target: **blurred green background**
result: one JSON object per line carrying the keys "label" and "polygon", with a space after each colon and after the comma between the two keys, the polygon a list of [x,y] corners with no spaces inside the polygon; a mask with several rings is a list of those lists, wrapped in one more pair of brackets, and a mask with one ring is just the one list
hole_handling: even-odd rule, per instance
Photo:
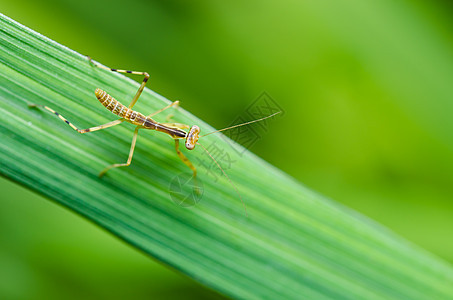
{"label": "blurred green background", "polygon": [[[228,125],[264,90],[286,111],[285,117],[272,122],[268,133],[250,150],[313,189],[368,216],[422,247],[448,261],[453,263],[453,38],[452,3],[447,1],[386,0],[374,1],[351,0],[215,1],[104,1],[0,0],[1,12],[56,41],[111,67],[147,71],[151,74],[150,88],[172,100],[180,99],[183,107],[218,128]],[[183,294],[186,298],[209,299],[220,296],[154,261],[73,213],[1,178],[0,185],[0,299],[125,299],[175,298]]]}

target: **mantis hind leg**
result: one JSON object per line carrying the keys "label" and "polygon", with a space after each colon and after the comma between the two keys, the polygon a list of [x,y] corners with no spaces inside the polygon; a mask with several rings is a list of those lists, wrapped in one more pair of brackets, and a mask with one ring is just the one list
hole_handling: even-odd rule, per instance
{"label": "mantis hind leg", "polygon": [[[145,76],[139,88],[131,102],[128,107],[130,109],[135,105],[144,89],[146,84],[149,79],[150,75],[146,72],[138,71],[125,70],[110,68],[100,65],[97,64],[92,61],[91,57],[87,57],[92,64],[96,67],[114,72],[130,74],[137,75],[141,75]],[[171,107],[173,107],[177,108],[179,105],[179,101],[176,101],[159,110],[147,116],[151,117]]]}
{"label": "mantis hind leg", "polygon": [[134,133],[129,154],[129,156],[126,163],[114,164],[110,165],[105,168],[100,172],[99,177],[100,177],[104,176],[107,171],[113,168],[128,166],[131,164],[132,159],[135,147],[138,134],[138,130],[141,128],[138,126],[137,126],[134,132]]}
{"label": "mantis hind leg", "polygon": [[123,70],[110,68],[100,65],[97,64],[92,61],[91,57],[88,57],[89,61],[96,67],[114,72],[132,74],[137,75],[141,75],[145,76],[139,88],[131,102],[128,107],[130,109],[135,105],[144,89],[146,84],[150,77],[148,73],[146,72],[137,71]]}
{"label": "mantis hind leg", "polygon": [[92,127],[85,129],[80,129],[70,122],[63,116],[51,108],[44,105],[30,104],[28,105],[30,108],[41,107],[56,115],[57,117],[67,124],[73,129],[80,133],[86,133],[95,131],[111,127],[117,125],[121,123],[126,120],[122,119],[116,120],[108,123],[93,127]]}

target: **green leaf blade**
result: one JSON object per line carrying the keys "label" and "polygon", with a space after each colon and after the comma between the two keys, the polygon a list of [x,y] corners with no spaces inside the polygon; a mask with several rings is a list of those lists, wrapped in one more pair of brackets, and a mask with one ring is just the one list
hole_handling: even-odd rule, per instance
{"label": "green leaf blade", "polygon": [[[27,104],[34,103],[50,106],[81,128],[102,124],[115,119],[94,97],[93,90],[99,86],[124,104],[131,99],[138,86],[136,82],[117,74],[95,68],[82,56],[5,17],[0,15],[0,139],[0,172],[5,176],[79,213],[157,259],[219,291],[236,298],[255,299],[301,299],[447,299],[453,297],[453,272],[451,266],[408,243],[374,222],[307,189],[285,174],[250,153],[234,157],[236,164],[228,172],[246,202],[249,214],[247,219],[237,195],[225,177],[214,180],[207,174],[199,172],[205,188],[203,201],[194,207],[186,209],[174,204],[169,198],[169,184],[176,175],[188,171],[175,154],[172,140],[160,133],[141,130],[132,166],[109,171],[106,177],[99,179],[97,175],[102,168],[112,163],[125,161],[132,136],[132,126],[126,124],[95,133],[80,135],[46,111],[28,108]],[[169,101],[146,88],[135,109],[149,114],[166,105]],[[198,124],[206,133],[215,129],[181,109],[175,113],[175,120],[189,124]],[[230,144],[218,136],[208,136],[202,144],[218,143],[225,150]],[[206,156],[200,148],[186,154],[198,165]]]}

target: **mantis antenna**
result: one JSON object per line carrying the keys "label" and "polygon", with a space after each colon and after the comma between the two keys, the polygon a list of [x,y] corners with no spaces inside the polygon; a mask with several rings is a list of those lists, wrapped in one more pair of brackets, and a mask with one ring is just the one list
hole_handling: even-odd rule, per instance
{"label": "mantis antenna", "polygon": [[203,135],[199,136],[202,137],[207,136],[211,134],[219,132],[224,131],[238,127],[246,125],[257,122],[261,121],[274,116],[282,112],[280,112],[280,111],[265,117],[251,121],[236,125],[225,128]]}

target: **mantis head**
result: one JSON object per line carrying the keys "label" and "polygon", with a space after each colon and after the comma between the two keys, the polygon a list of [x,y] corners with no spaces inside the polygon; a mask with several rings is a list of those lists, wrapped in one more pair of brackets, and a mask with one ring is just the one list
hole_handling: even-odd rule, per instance
{"label": "mantis head", "polygon": [[188,150],[192,150],[195,148],[195,144],[196,144],[199,138],[200,129],[198,126],[194,125],[193,125],[190,130],[186,137],[186,140],[185,145]]}

